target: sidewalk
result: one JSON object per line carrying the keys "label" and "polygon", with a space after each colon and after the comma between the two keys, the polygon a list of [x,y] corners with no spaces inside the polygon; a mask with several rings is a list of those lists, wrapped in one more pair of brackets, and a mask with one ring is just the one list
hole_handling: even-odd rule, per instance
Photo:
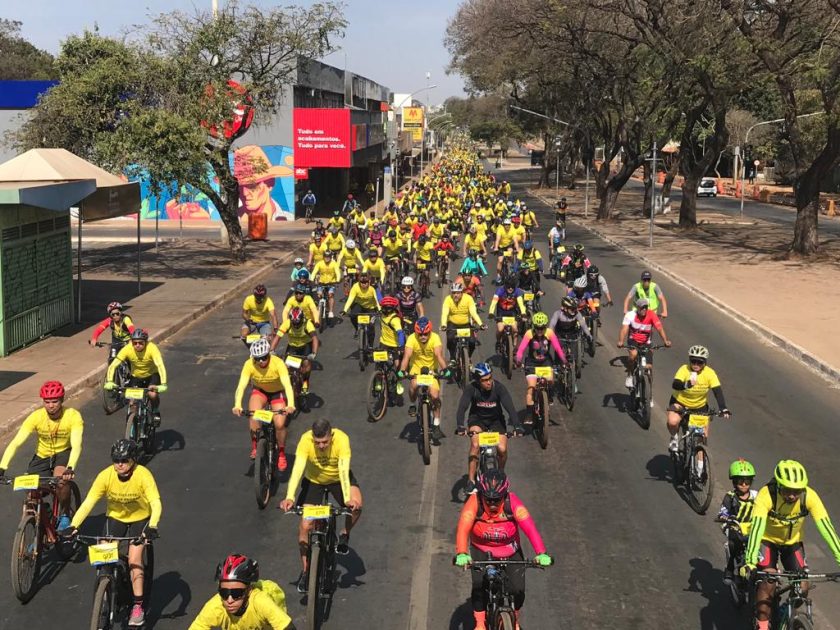
{"label": "sidewalk", "polygon": [[[598,200],[590,199],[589,219],[583,217],[584,188],[579,185],[575,190],[563,189],[562,194],[568,199],[568,218],[617,247],[641,259],[639,266],[669,276],[671,280],[700,296],[737,321],[778,346],[825,377],[834,380],[840,378],[840,336],[836,335],[836,309],[840,301],[840,240],[823,234],[821,239],[822,255],[818,260],[801,261],[781,259],[792,237],[792,228],[754,219],[742,220],[706,210],[702,210],[701,225],[691,233],[678,230],[676,212],[655,219],[653,250],[649,246],[649,222],[641,214],[643,192],[624,189],[618,197],[616,219],[608,222],[594,221]],[[554,190],[527,188],[528,192],[554,207]],[[793,314],[790,309],[781,307],[783,297],[799,300],[800,308]],[[668,282],[660,282],[667,296]],[[622,300],[624,290],[617,288]]]}
{"label": "sidewalk", "polygon": [[[159,343],[229,299],[244,296],[250,287],[295,256],[304,254],[311,228],[301,221],[271,225],[273,237],[267,242],[249,242],[247,248],[248,262],[238,266],[231,262],[228,249],[218,242],[185,237],[183,241],[161,242],[158,255],[153,248],[143,250],[141,260],[142,294],[137,296],[136,249],[126,252],[124,248],[110,254],[107,263],[83,274],[83,323],[66,326],[55,334],[0,360],[0,403],[4,407],[0,418],[0,437],[15,429],[24,416],[41,404],[37,392],[44,381],[54,379],[62,381],[71,397],[98,383],[105,367],[106,348],[90,348],[87,343],[95,324],[104,319],[104,307],[111,301],[123,301],[136,324],[149,330],[151,339]],[[107,330],[101,337],[102,342],[110,340]]]}

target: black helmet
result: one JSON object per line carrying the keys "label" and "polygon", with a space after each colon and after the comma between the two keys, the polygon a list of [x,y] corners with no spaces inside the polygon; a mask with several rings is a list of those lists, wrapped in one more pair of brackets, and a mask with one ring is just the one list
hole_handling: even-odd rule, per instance
{"label": "black helmet", "polygon": [[149,335],[147,330],[139,328],[135,328],[135,329],[130,336],[131,340],[137,340],[148,341]]}
{"label": "black helmet", "polygon": [[241,554],[231,554],[225,558],[223,562],[217,565],[215,577],[216,581],[228,581],[241,582],[246,584],[250,584],[259,580],[259,567],[257,562]]}
{"label": "black helmet", "polygon": [[594,277],[599,275],[599,270],[597,266],[593,264],[589,268],[587,272],[589,276]]}
{"label": "black helmet", "polygon": [[112,461],[122,460],[126,460],[128,459],[136,461],[139,453],[139,446],[134,440],[123,438],[113,444],[111,451],[111,457]]}

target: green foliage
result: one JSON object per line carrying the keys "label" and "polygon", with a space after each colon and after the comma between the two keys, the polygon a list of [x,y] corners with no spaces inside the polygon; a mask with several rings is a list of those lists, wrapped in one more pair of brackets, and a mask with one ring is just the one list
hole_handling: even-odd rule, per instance
{"label": "green foliage", "polygon": [[53,64],[53,57],[47,52],[39,49],[21,37],[20,32],[21,22],[4,19],[0,18],[0,80],[52,80],[57,78],[57,71]]}

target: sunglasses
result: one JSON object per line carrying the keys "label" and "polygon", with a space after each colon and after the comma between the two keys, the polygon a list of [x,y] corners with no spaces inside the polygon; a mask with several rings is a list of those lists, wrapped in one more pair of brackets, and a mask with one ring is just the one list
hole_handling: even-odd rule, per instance
{"label": "sunglasses", "polygon": [[132,341],[132,345],[140,346],[144,346],[146,343],[145,341],[139,340],[134,340],[136,341]]}
{"label": "sunglasses", "polygon": [[489,504],[495,505],[500,503],[504,500],[501,498],[492,499],[488,498],[484,498],[484,501]]}
{"label": "sunglasses", "polygon": [[699,359],[690,359],[690,364],[693,365],[705,365],[706,361]]}
{"label": "sunglasses", "polygon": [[751,485],[753,481],[753,479],[748,477],[737,477],[733,479],[733,480],[736,485],[740,485],[744,484]]}
{"label": "sunglasses", "polygon": [[366,279],[362,279],[358,281],[360,282],[358,283],[363,284],[369,284],[370,282],[371,281]]}
{"label": "sunglasses", "polygon": [[246,595],[248,588],[222,588],[221,586],[218,590],[220,596],[222,600],[226,600],[230,599],[237,600],[242,599]]}
{"label": "sunglasses", "polygon": [[127,464],[131,462],[131,459],[122,458],[120,459],[116,459],[112,460],[114,464]]}
{"label": "sunglasses", "polygon": [[253,360],[255,362],[266,362],[270,359],[269,355],[267,355],[263,357],[254,357]]}
{"label": "sunglasses", "polygon": [[118,318],[122,316],[122,313],[118,311],[112,311],[110,316],[113,318],[114,317]]}
{"label": "sunglasses", "polygon": [[482,377],[480,380],[480,382],[484,382],[485,383],[493,381],[493,377],[492,376],[488,376],[486,377]]}
{"label": "sunglasses", "polygon": [[793,489],[784,487],[780,487],[779,492],[784,495],[795,495],[797,496],[802,494],[803,490],[801,489]]}

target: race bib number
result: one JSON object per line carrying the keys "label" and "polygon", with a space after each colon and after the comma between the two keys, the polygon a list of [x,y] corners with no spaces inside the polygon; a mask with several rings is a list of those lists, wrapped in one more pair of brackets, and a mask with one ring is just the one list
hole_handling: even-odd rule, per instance
{"label": "race bib number", "polygon": [[14,491],[26,491],[38,489],[39,485],[39,474],[30,474],[28,475],[23,475],[15,477],[13,487]]}
{"label": "race bib number", "polygon": [[483,432],[479,434],[479,445],[489,447],[498,445],[499,441],[499,433],[495,432]]}
{"label": "race bib number", "polygon": [[252,415],[253,419],[266,424],[272,422],[274,413],[270,410],[255,410]]}
{"label": "race bib number", "polygon": [[356,321],[360,324],[369,324],[370,322],[370,316],[368,315],[359,315]]}
{"label": "race bib number", "polygon": [[471,333],[472,332],[470,328],[459,328],[457,329],[456,330],[456,336],[459,338],[466,338],[470,337]]}
{"label": "race bib number", "polygon": [[549,366],[540,366],[535,368],[535,375],[540,378],[550,378],[553,374],[553,369]]}
{"label": "race bib number", "polygon": [[319,520],[328,519],[330,516],[331,510],[329,505],[307,505],[303,507],[303,518],[306,520]]}
{"label": "race bib number", "polygon": [[114,564],[119,562],[118,542],[107,542],[94,545],[88,546],[88,553],[89,561],[92,566],[97,566],[109,564]]}
{"label": "race bib number", "polygon": [[600,308],[600,300],[597,298],[593,298],[592,302],[593,304],[593,308],[598,309],[596,308]]}
{"label": "race bib number", "polygon": [[511,258],[512,256],[512,251],[510,250],[506,250],[503,255],[505,259],[506,258]]}
{"label": "race bib number", "polygon": [[456,238],[459,236],[459,232],[455,231],[454,231],[452,232],[451,233],[451,238]]}
{"label": "race bib number", "polygon": [[535,295],[534,294],[529,292],[524,294],[524,300],[529,302],[534,300]]}
{"label": "race bib number", "polygon": [[425,270],[427,267],[428,266],[424,263],[417,263],[417,269],[420,270]]}
{"label": "race bib number", "polygon": [[248,334],[245,339],[247,343],[251,344],[257,341],[262,337],[259,333],[251,333],[253,334]]}
{"label": "race bib number", "polygon": [[390,359],[387,351],[374,351],[373,354],[373,360],[376,362],[386,362]]}
{"label": "race bib number", "polygon": [[435,380],[433,376],[429,374],[420,374],[422,375],[417,375],[416,380],[417,385],[423,386],[430,387],[434,384]]}
{"label": "race bib number", "polygon": [[302,363],[302,358],[294,355],[288,355],[285,360],[285,364],[289,367],[295,369],[299,369]]}
{"label": "race bib number", "polygon": [[566,251],[564,246],[559,246],[555,249],[555,253],[559,255],[560,254],[564,254],[565,252]]}
{"label": "race bib number", "polygon": [[690,414],[688,424],[690,427],[694,427],[704,429],[708,426],[710,418],[708,415],[696,414]]}
{"label": "race bib number", "polygon": [[507,326],[511,326],[515,325],[516,321],[515,317],[509,316],[505,316],[503,317],[502,318],[502,323]]}
{"label": "race bib number", "polygon": [[447,252],[444,250],[438,250],[437,256],[442,257],[446,256]]}
{"label": "race bib number", "polygon": [[144,389],[140,388],[126,388],[124,391],[124,398],[131,400],[142,400],[144,396]]}

